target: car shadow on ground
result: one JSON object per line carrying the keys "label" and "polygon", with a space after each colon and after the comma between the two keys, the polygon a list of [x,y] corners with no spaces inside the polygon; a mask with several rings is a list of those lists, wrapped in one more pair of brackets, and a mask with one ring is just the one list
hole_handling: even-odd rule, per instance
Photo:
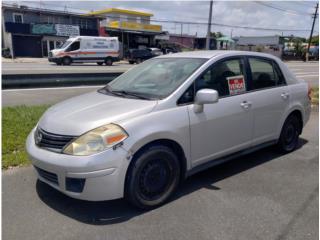
{"label": "car shadow on ground", "polygon": [[[54,189],[48,185],[38,180],[36,184],[36,189],[39,197],[44,203],[53,209],[69,217],[84,223],[94,225],[106,225],[120,223],[145,213],[145,211],[139,210],[129,205],[124,199],[108,201],[92,202],[74,199],[67,196]],[[220,188],[214,185],[216,183],[224,179],[228,178],[255,167],[270,161],[275,160],[284,155],[274,149],[274,147],[269,147],[258,151],[235,159],[220,165],[211,168],[194,175],[181,184],[177,192],[170,201],[169,203],[198,190],[204,188],[212,190],[220,190]],[[308,142],[307,140],[300,138],[298,148],[300,148]]]}

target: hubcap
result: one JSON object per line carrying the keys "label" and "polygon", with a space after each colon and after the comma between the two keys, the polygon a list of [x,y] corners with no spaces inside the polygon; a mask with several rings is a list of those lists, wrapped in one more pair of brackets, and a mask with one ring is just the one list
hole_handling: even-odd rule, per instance
{"label": "hubcap", "polygon": [[145,165],[141,172],[139,179],[139,186],[142,197],[147,200],[152,200],[157,198],[166,192],[166,191],[172,182],[172,172],[167,162],[163,160],[153,160]]}
{"label": "hubcap", "polygon": [[295,126],[294,128],[293,124],[290,124],[287,128],[285,134],[285,140],[287,144],[289,144],[294,140],[295,136]]}

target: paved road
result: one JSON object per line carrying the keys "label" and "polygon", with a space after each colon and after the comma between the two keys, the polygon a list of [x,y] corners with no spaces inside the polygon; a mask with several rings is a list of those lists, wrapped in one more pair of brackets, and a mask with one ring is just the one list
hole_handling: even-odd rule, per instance
{"label": "paved road", "polygon": [[289,239],[304,240],[319,239],[318,220],[318,169],[319,161],[318,148],[319,144],[318,139],[319,122],[318,113],[313,112],[311,119],[304,130],[300,140],[300,148],[294,152],[286,155],[281,155],[275,152],[273,148],[268,148],[200,173],[190,178],[182,185],[172,201],[156,210],[145,212],[138,211],[130,206],[123,200],[100,202],[89,202],[72,199],[63,195],[45,184],[37,182],[31,167],[4,171],[2,178],[2,227],[4,240],[24,239],[28,240],[47,239],[90,239],[94,240],[107,239],[113,240],[134,239],[159,240],[165,239],[186,240],[190,239],[227,240],[246,240],[253,239],[280,240]]}
{"label": "paved road", "polygon": [[[98,89],[98,87],[89,87],[82,86],[78,87],[65,88],[35,89],[29,89],[25,90],[21,89],[13,90],[2,90],[2,102],[3,106],[10,106],[24,104],[29,105],[48,104],[52,104],[77,95]],[[319,62],[310,62],[306,63],[302,62],[288,62],[287,64],[291,70],[295,73],[297,77],[304,79],[312,85],[317,87],[319,83],[319,71],[318,73],[319,66]],[[105,67],[107,66],[98,66],[92,65],[90,66],[86,66],[84,71],[88,71],[88,69],[97,69],[112,68],[117,66]],[[84,66],[62,66],[68,68],[84,69]],[[53,66],[52,67],[60,72],[60,66]],[[21,64],[19,63],[10,63],[13,64]],[[31,64],[29,63],[20,63],[23,64]],[[41,68],[44,66],[40,65],[39,67]],[[48,65],[46,62],[46,66]]]}
{"label": "paved road", "polygon": [[313,86],[319,86],[319,62],[317,61],[305,62],[297,61],[293,61],[291,62],[286,62],[287,65],[293,72],[297,77],[303,79],[309,83]]}

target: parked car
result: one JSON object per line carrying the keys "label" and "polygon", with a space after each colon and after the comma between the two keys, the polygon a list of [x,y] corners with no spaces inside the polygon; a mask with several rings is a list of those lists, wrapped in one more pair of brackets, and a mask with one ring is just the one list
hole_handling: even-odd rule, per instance
{"label": "parked car", "polygon": [[148,50],[146,49],[130,49],[127,54],[128,62],[131,64],[137,63],[138,64],[144,61],[153,57],[155,56]]}
{"label": "parked car", "polygon": [[50,51],[48,58],[49,62],[54,62],[58,65],[69,65],[75,63],[95,62],[99,65],[103,65],[104,63],[110,67],[115,61],[119,61],[119,57],[120,53],[119,48],[119,42],[117,37],[101,37],[81,36],[77,37],[69,38],[60,48]]}
{"label": "parked car", "polygon": [[234,51],[196,51],[161,56],[147,61],[122,74],[103,88],[96,91],[72,98],[49,108],[27,138],[26,148],[40,180],[67,195],[74,198],[95,201],[124,198],[139,208],[150,209],[165,203],[174,192],[181,181],[199,171],[231,159],[274,144],[283,152],[292,152],[298,145],[298,139],[310,115],[310,91],[307,83],[295,77],[281,60],[271,55],[256,52]]}
{"label": "parked car", "polygon": [[147,50],[151,52],[153,56],[158,56],[163,55],[162,51],[160,49],[156,48],[147,48]]}
{"label": "parked car", "polygon": [[168,54],[176,53],[180,52],[176,49],[174,48],[170,48],[168,47],[163,49],[163,54]]}
{"label": "parked car", "polygon": [[[313,47],[309,49],[309,54],[308,59],[311,60],[319,60],[319,47]],[[303,61],[306,61],[306,51],[305,51],[302,57]]]}

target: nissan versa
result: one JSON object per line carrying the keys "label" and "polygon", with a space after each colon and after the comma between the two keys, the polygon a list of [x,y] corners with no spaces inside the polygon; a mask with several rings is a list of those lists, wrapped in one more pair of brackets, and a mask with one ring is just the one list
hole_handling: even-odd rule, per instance
{"label": "nissan versa", "polygon": [[294,76],[280,59],[266,54],[241,51],[195,51],[162,56],[151,59],[131,69],[97,91],[75,97],[60,103],[48,109],[27,138],[27,150],[40,180],[69,196],[74,198],[95,201],[125,198],[137,207],[147,209],[153,208],[167,201],[176,189],[180,181],[194,173],[229,159],[275,144],[284,152],[292,152],[297,146],[298,138],[310,115],[310,91],[308,85]]}

